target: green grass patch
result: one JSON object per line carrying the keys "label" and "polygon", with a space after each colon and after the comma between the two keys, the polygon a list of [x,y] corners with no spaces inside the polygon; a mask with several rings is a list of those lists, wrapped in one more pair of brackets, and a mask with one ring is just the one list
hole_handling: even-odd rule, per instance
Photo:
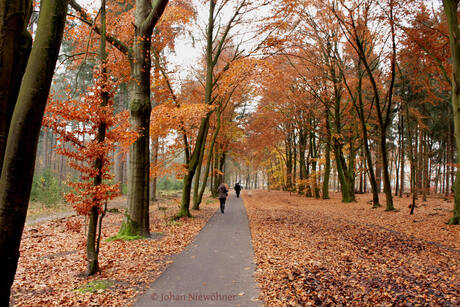
{"label": "green grass patch", "polygon": [[168,226],[178,226],[182,225],[182,222],[181,221],[172,219],[172,220],[167,221],[166,224]]}
{"label": "green grass patch", "polygon": [[112,213],[121,213],[119,209],[117,208],[112,208],[107,210],[109,211],[107,212]]}
{"label": "green grass patch", "polygon": [[131,241],[136,240],[145,239],[145,237],[139,235],[129,236],[131,235],[120,234],[122,235],[118,234],[117,235],[110,237],[105,240],[107,242],[111,242],[120,240],[121,241]]}
{"label": "green grass patch", "polygon": [[111,280],[94,280],[74,290],[75,291],[81,293],[101,293],[105,290],[111,287],[115,284],[115,282]]}
{"label": "green grass patch", "polygon": [[209,204],[217,202],[217,200],[215,199],[207,199],[206,202],[206,204]]}

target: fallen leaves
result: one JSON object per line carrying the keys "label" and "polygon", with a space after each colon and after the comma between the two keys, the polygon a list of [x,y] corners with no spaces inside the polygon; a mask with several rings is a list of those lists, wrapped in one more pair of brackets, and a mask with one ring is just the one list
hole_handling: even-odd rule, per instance
{"label": "fallen leaves", "polygon": [[[395,206],[402,210],[398,212],[385,212],[383,208],[373,209],[366,203],[368,196],[361,196],[358,202],[350,204],[341,203],[338,195],[333,195],[331,200],[317,200],[274,191],[258,191],[244,198],[249,218],[257,266],[256,276],[262,291],[262,297],[266,306],[300,306],[349,304],[366,305],[430,305],[451,306],[458,305],[460,283],[458,279],[460,256],[460,233],[457,226],[445,226],[446,217],[431,214],[436,208],[452,206],[437,199],[432,199],[416,210],[415,216],[409,216],[406,208],[405,199],[395,199]],[[414,218],[421,221],[413,224]]]}
{"label": "fallen leaves", "polygon": [[[123,217],[122,213],[109,213],[104,220],[100,257],[100,264],[102,272],[88,278],[81,275],[85,270],[85,241],[87,229],[80,225],[86,225],[85,218],[80,216],[50,221],[32,226],[26,226],[21,244],[21,254],[11,296],[11,306],[130,306],[134,301],[135,297],[147,289],[150,285],[172,261],[172,257],[183,250],[193,239],[216,210],[217,203],[203,202],[201,211],[193,211],[195,218],[189,219],[182,219],[180,223],[168,224],[166,219],[177,213],[177,206],[173,201],[151,204],[151,234],[162,234],[159,239],[105,242],[105,240],[118,232]],[[110,282],[110,287],[93,291],[75,291],[92,285]],[[159,206],[166,207],[166,215],[158,211]]]}

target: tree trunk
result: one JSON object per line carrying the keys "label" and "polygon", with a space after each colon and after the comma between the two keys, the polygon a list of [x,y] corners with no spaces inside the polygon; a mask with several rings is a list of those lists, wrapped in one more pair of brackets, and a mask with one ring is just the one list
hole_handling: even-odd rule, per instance
{"label": "tree trunk", "polygon": [[392,194],[390,178],[388,162],[386,144],[386,129],[381,129],[380,140],[380,145],[382,157],[383,178],[384,182],[384,190],[386,197],[386,211],[390,211],[394,210],[394,208],[392,198]]}
{"label": "tree trunk", "polygon": [[217,185],[215,186],[219,187],[224,181],[224,177],[225,167],[226,156],[227,152],[225,151],[224,150],[221,154],[219,160],[218,158],[219,164],[219,171],[220,171],[217,178]]}
{"label": "tree trunk", "polygon": [[116,155],[116,179],[117,181],[120,185],[119,189],[119,193],[121,194],[123,193],[124,179],[124,165],[123,156],[120,150]]}
{"label": "tree trunk", "polygon": [[3,162],[11,120],[25,70],[29,56],[32,44],[32,38],[30,34],[27,30],[28,23],[32,12],[32,0],[9,0],[0,2],[0,172],[1,174]]}
{"label": "tree trunk", "polygon": [[291,140],[290,133],[288,133],[288,135],[285,141],[286,153],[286,179],[287,177],[286,187],[288,191],[292,191],[292,185],[293,187],[292,180],[292,168],[293,170],[292,161],[292,155]]}
{"label": "tree trunk", "polygon": [[401,115],[401,133],[400,152],[400,180],[399,197],[403,197],[402,196],[404,192],[405,176],[405,169],[404,171],[405,165],[405,158],[404,151],[405,153],[404,134],[404,115]]}
{"label": "tree trunk", "polygon": [[304,129],[300,129],[299,134],[299,164],[300,174],[299,174],[301,182],[299,185],[298,193],[302,196],[305,192],[305,183],[303,182],[307,177],[306,160],[305,156],[306,148],[306,144],[307,140],[306,135]]}
{"label": "tree trunk", "polygon": [[331,135],[329,119],[329,113],[328,111],[326,115],[326,119],[327,139],[325,145],[325,166],[323,182],[322,191],[322,199],[329,199],[329,183],[331,168],[330,152],[331,140],[332,139]]}
{"label": "tree trunk", "polygon": [[208,129],[209,122],[209,118],[210,114],[207,114],[202,120],[200,126],[198,134],[196,141],[195,148],[190,158],[190,161],[187,168],[187,172],[184,178],[184,184],[182,194],[181,207],[179,212],[176,216],[176,218],[184,217],[185,216],[190,217],[191,215],[189,210],[190,204],[190,198],[193,177],[194,177],[199,160],[199,156],[201,149],[204,144],[206,140],[206,136]]}
{"label": "tree trunk", "polygon": [[[379,190],[380,182],[378,182],[374,173],[374,169],[371,152],[369,148],[368,132],[364,116],[364,108],[361,89],[359,89],[358,106],[358,111],[362,133],[363,133],[363,142],[364,152],[366,157],[367,167],[370,182],[371,186],[373,207],[375,208],[380,207],[379,198]],[[360,87],[361,85],[361,79],[360,81]]]}
{"label": "tree trunk", "polygon": [[321,198],[320,197],[320,193],[319,188],[317,182],[317,153],[315,137],[313,132],[311,132],[310,135],[310,150],[312,157],[312,174],[311,179],[312,177],[313,185],[312,183],[314,196],[317,199]]}
{"label": "tree trunk", "polygon": [[19,248],[27,211],[33,175],[38,139],[45,107],[60,47],[67,10],[68,0],[41,0],[40,14],[37,33],[24,76],[11,122],[0,181],[0,257],[1,269],[0,273],[2,277],[0,283],[0,306],[8,306],[10,289],[13,282],[19,256]]}
{"label": "tree trunk", "polygon": [[134,42],[133,44],[131,64],[130,112],[130,124],[135,130],[140,131],[141,135],[130,147],[128,169],[128,209],[124,220],[119,232],[120,235],[148,237],[150,235],[149,224],[149,172],[150,168],[149,137],[151,106],[150,98],[151,46],[151,38],[153,30],[157,22],[165,10],[168,0],[136,0]]}
{"label": "tree trunk", "polygon": [[[443,4],[448,23],[450,47],[452,63],[452,76],[451,80],[452,84],[452,90],[451,95],[454,120],[455,142],[456,140],[457,153],[460,153],[460,39],[459,41],[460,33],[458,22],[458,14],[457,16],[459,0],[443,0]],[[460,167],[457,167],[457,172],[454,187],[454,202],[453,217],[449,220],[449,224],[460,224]],[[460,164],[460,154],[457,154],[457,164]]]}
{"label": "tree trunk", "polygon": [[[219,186],[218,180],[219,162],[219,157],[218,148],[215,148],[213,156],[213,171],[212,175],[213,179],[213,184],[211,188],[211,191],[212,197],[216,198],[217,196],[217,190]],[[249,165],[247,169],[248,177],[249,179]],[[250,184],[248,178],[247,182],[248,186]]]}
{"label": "tree trunk", "polygon": [[[158,137],[155,137],[152,143],[153,143],[152,158],[152,162],[154,166],[157,166],[158,161],[159,143]],[[158,200],[157,195],[157,180],[158,178],[156,174],[152,177],[151,184],[151,193],[150,197],[152,201],[156,201]]]}
{"label": "tree trunk", "polygon": [[[94,199],[94,202],[90,212],[87,239],[87,244],[86,248],[87,254],[87,275],[90,276],[96,274],[99,270],[99,266],[98,259],[99,253],[97,236],[98,222],[100,223],[99,227],[101,227],[102,217],[99,221],[99,210],[102,206],[101,202]],[[106,43],[106,0],[102,0],[100,12],[101,18],[100,52],[99,55],[101,61],[102,75],[103,80],[102,84],[107,84],[108,80],[107,70],[105,66],[107,62]],[[94,167],[97,171],[97,175],[95,176],[93,185],[96,187],[102,184],[102,172],[104,165],[104,157],[98,157],[95,162]],[[97,139],[98,143],[102,143],[105,141],[106,129],[106,122],[101,122],[98,128]],[[109,93],[105,90],[101,90],[101,107],[107,106],[109,102]]]}
{"label": "tree trunk", "polygon": [[198,210],[200,205],[202,201],[202,199],[206,186],[212,160],[212,158],[214,150],[215,143],[221,126],[221,114],[220,109],[217,114],[217,125],[213,134],[210,145],[206,167],[202,184],[198,195],[197,201],[198,202],[194,203],[193,209]]}
{"label": "tree trunk", "polygon": [[[199,192],[200,183],[201,171],[202,167],[206,144],[204,143],[203,143],[200,151],[198,164],[196,174],[194,186],[193,197],[193,205],[192,209],[197,210],[199,210],[199,201],[201,202],[201,200],[199,200]],[[208,134],[209,126],[208,126],[206,130],[206,135]]]}

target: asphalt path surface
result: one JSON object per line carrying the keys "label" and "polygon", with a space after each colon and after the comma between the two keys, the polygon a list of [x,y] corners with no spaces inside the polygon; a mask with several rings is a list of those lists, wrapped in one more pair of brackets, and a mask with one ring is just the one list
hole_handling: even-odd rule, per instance
{"label": "asphalt path surface", "polygon": [[161,306],[261,306],[262,302],[258,300],[259,292],[254,276],[255,269],[253,248],[251,242],[251,238],[247,215],[242,199],[236,197],[233,193],[228,197],[224,215],[218,209],[214,215],[208,222],[195,239],[184,251],[175,258],[173,262],[151,286],[147,292],[138,298],[134,307]]}

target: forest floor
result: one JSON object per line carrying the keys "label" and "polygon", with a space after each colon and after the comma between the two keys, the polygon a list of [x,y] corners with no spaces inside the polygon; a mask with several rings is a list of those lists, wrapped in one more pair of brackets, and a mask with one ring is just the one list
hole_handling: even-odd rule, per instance
{"label": "forest floor", "polygon": [[257,279],[260,284],[263,299],[266,306],[301,306],[341,304],[381,306],[402,305],[419,305],[460,306],[460,226],[447,226],[446,222],[452,213],[452,203],[438,198],[430,198],[425,202],[420,202],[413,215],[409,215],[410,198],[395,198],[396,212],[385,212],[383,207],[371,210],[370,195],[357,195],[358,202],[346,204],[340,202],[340,195],[333,193],[330,200],[317,200],[283,192],[251,191],[243,193],[248,213],[257,266]]}
{"label": "forest floor", "polygon": [[[77,215],[74,209],[70,205],[63,203],[59,203],[48,205],[43,204],[39,202],[30,202],[28,207],[26,223],[27,225],[31,225],[41,223],[52,220],[57,219],[65,218]],[[109,202],[108,207],[109,209],[114,208],[120,209],[126,207],[126,196],[120,196]],[[182,191],[175,190],[171,191],[159,191],[158,194],[159,199],[164,200],[178,198],[181,192]]]}
{"label": "forest floor", "polygon": [[[257,268],[256,277],[261,289],[261,298],[266,306],[365,305],[371,306],[414,305],[460,306],[460,226],[447,226],[446,222],[452,214],[452,203],[436,197],[429,198],[426,202],[419,201],[414,215],[409,215],[409,198],[394,198],[396,211],[386,213],[383,208],[371,209],[369,194],[357,195],[357,201],[349,204],[341,203],[339,193],[331,193],[331,200],[317,200],[279,191],[244,191],[244,201],[248,215]],[[194,212],[195,218],[172,221],[168,219],[178,211],[178,199],[171,197],[151,204],[151,231],[157,239],[108,242],[104,240],[116,234],[122,221],[125,199],[117,199],[109,207],[119,208],[119,212],[112,212],[105,216],[100,258],[102,272],[89,278],[82,275],[86,268],[85,254],[86,226],[85,217],[75,216],[60,217],[61,212],[26,226],[21,245],[21,255],[11,298],[11,306],[129,306],[173,261],[175,255],[183,250],[206,224],[218,206],[216,200],[206,199],[200,212]]]}
{"label": "forest floor", "polygon": [[[128,306],[132,304],[135,296],[144,291],[172,261],[173,256],[183,250],[193,239],[215,212],[218,205],[214,199],[204,199],[201,210],[192,212],[195,218],[174,221],[170,219],[178,210],[178,199],[172,198],[152,203],[150,207],[150,219],[151,231],[156,239],[106,242],[106,239],[117,234],[122,221],[124,208],[118,212],[109,212],[103,221],[103,226],[100,259],[101,273],[88,278],[82,274],[86,269],[85,249],[86,243],[86,222],[84,217],[78,216],[61,217],[62,212],[55,215],[41,215],[42,220],[25,226],[20,250],[21,254],[11,296],[11,306]],[[125,200],[121,197],[108,206],[110,207],[123,208]]]}

